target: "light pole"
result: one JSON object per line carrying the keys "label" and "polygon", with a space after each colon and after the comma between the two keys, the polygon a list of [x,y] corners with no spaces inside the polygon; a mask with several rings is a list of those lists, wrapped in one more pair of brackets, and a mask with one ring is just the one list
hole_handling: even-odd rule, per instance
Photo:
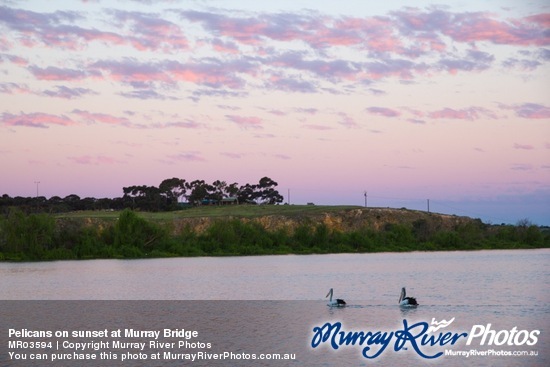
{"label": "light pole", "polygon": [[36,181],[34,182],[36,185],[36,202],[37,212],[39,209],[39,202],[38,198],[39,192],[39,185],[40,181]]}
{"label": "light pole", "polygon": [[34,182],[36,185],[36,198],[38,198],[39,194],[39,187],[40,181],[36,181]]}

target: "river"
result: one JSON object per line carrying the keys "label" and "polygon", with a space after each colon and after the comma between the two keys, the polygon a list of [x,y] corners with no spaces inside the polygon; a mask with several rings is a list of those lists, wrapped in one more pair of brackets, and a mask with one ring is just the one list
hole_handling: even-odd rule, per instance
{"label": "river", "polygon": [[[13,328],[87,329],[96,328],[146,329],[179,326],[188,330],[197,330],[203,341],[211,343],[212,349],[187,349],[188,352],[205,351],[238,351],[245,353],[273,352],[295,354],[296,359],[289,361],[254,361],[245,358],[217,361],[195,361],[192,365],[253,365],[280,366],[325,365],[354,366],[406,364],[412,366],[432,365],[461,366],[545,366],[550,365],[550,324],[550,249],[532,250],[355,254],[180,258],[131,260],[102,260],[23,263],[0,263],[0,284],[2,325],[10,321]],[[312,347],[324,324],[341,325],[341,331],[379,332],[389,334],[417,324],[410,334],[442,320],[453,322],[433,335],[448,331],[452,335],[480,333],[467,344],[468,336],[458,336],[455,343],[423,345],[416,350],[411,340],[399,349],[396,334],[383,351],[381,339],[369,339],[373,344],[365,352],[366,343],[359,345],[330,345],[330,339]],[[402,286],[421,303],[417,308],[405,309],[396,305]],[[338,309],[327,307],[325,296],[330,288],[334,288],[334,297],[346,299],[347,307]],[[141,361],[128,361],[120,365],[181,365],[182,355],[180,359],[159,361],[154,364]],[[12,359],[1,350],[0,364],[18,366],[26,363]],[[426,359],[446,350],[450,351],[431,360]],[[474,350],[468,357],[456,354]],[[486,330],[487,335],[482,344],[482,335]],[[5,327],[1,336],[7,339]],[[516,356],[512,354],[538,354]]]}

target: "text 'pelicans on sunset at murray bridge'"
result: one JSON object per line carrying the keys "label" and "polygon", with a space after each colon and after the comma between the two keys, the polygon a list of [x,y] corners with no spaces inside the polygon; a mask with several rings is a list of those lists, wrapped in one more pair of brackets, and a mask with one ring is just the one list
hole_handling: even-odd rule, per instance
{"label": "text 'pelicans on sunset at murray bridge'", "polygon": [[333,300],[333,288],[331,288],[326,296],[327,297],[331,296],[330,297],[328,305],[329,306],[334,307],[332,306],[338,307],[342,307],[346,305],[346,302],[342,299],[337,299]]}

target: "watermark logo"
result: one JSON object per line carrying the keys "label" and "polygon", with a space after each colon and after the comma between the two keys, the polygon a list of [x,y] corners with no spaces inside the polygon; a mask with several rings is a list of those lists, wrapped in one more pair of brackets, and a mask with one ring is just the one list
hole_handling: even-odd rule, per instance
{"label": "watermark logo", "polygon": [[442,320],[439,322],[436,321],[435,318],[432,318],[431,326],[429,327],[427,332],[435,332],[440,329],[444,328],[450,325],[455,319],[454,316],[452,319],[448,321],[446,320]]}
{"label": "watermark logo", "polygon": [[475,341],[482,345],[512,346],[535,345],[538,340],[539,330],[518,330],[516,326],[510,330],[491,330],[491,324],[483,325],[474,325],[469,333],[443,330],[448,327],[454,322],[455,319],[437,321],[433,318],[431,324],[424,322],[410,323],[403,318],[403,328],[392,331],[384,331],[380,330],[372,331],[361,331],[346,330],[341,322],[327,322],[321,326],[314,326],[311,344],[312,349],[323,345],[327,345],[336,351],[343,347],[353,346],[361,348],[361,354],[364,358],[371,359],[379,357],[387,350],[393,349],[394,353],[404,350],[414,350],[421,358],[432,359],[439,358],[458,342],[465,340],[468,346]]}
{"label": "watermark logo", "polygon": [[495,345],[498,346],[506,345],[511,346],[521,346],[525,345],[532,346],[536,344],[538,340],[539,330],[531,330],[533,331],[522,330],[518,331],[516,326],[509,330],[503,330],[497,331],[491,329],[491,324],[486,325],[474,325],[472,328],[466,343],[466,345],[470,345],[473,340],[481,338],[480,345],[485,345],[486,341],[489,346]]}

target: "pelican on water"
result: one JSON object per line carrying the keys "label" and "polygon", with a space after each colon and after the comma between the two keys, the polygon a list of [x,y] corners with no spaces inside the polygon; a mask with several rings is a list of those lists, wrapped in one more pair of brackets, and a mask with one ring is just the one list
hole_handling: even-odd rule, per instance
{"label": "pelican on water", "polygon": [[337,299],[333,300],[333,289],[331,288],[327,294],[326,297],[330,297],[329,301],[328,306],[342,307],[346,305],[346,302],[342,299]]}
{"label": "pelican on water", "polygon": [[402,287],[402,288],[399,300],[398,302],[400,306],[409,306],[411,307],[418,306],[418,304],[415,297],[407,297],[406,295],[406,291],[405,287]]}

